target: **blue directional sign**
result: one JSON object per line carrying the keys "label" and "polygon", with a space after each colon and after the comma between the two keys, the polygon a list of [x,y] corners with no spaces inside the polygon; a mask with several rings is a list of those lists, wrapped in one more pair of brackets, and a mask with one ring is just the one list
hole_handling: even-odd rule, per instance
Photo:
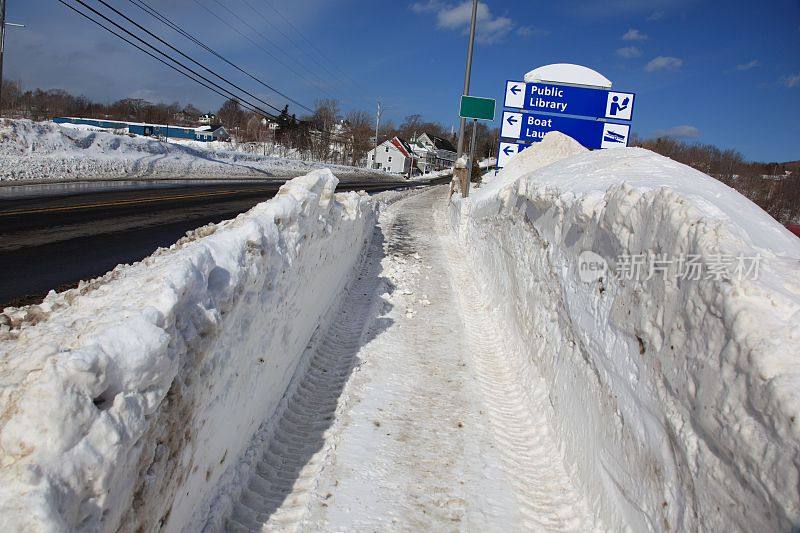
{"label": "blue directional sign", "polygon": [[564,85],[507,81],[506,86],[505,107],[530,111],[627,121],[632,120],[635,97],[633,93],[616,92],[598,88],[579,87]]}
{"label": "blue directional sign", "polygon": [[501,168],[505,167],[509,159],[530,146],[529,144],[502,140],[499,142],[497,162],[496,167]]}
{"label": "blue directional sign", "polygon": [[561,116],[524,112],[518,112],[504,111],[502,121],[501,137],[528,142],[540,142],[546,134],[552,131],[558,131],[571,137],[587,148],[591,149],[621,147],[627,146],[631,126],[624,124],[616,124]]}

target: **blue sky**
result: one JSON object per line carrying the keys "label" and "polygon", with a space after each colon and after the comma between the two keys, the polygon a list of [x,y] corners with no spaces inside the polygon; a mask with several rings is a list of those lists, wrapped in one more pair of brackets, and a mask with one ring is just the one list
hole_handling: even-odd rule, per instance
{"label": "blue sky", "polygon": [[[501,98],[505,79],[518,79],[537,66],[565,61],[592,67],[613,81],[616,89],[638,93],[634,131],[643,137],[668,134],[739,150],[749,159],[770,161],[800,160],[800,1],[792,0],[743,1],[663,0],[550,1],[528,0],[485,0],[480,7],[479,39],[473,71],[472,94]],[[467,2],[439,0],[147,0],[245,69],[309,106],[319,97],[334,96],[342,100],[344,109],[359,107],[373,112],[378,97],[387,107],[386,116],[398,122],[414,112],[447,125],[455,124],[462,83],[469,7]],[[67,10],[55,0],[8,0],[8,21],[27,24],[25,29],[10,28],[7,35],[6,75],[30,87],[61,88],[106,102],[137,95],[155,101],[193,102],[204,109],[217,109],[221,98],[183,78]],[[143,14],[128,0],[107,0],[156,30],[184,50],[280,107],[282,99],[223,65]],[[204,11],[197,2],[210,7],[245,34],[282,59],[283,65]],[[315,45],[311,47],[293,28],[280,21],[271,3]],[[247,27],[218,6],[223,3],[251,26]],[[277,21],[285,37],[266,21]]]}

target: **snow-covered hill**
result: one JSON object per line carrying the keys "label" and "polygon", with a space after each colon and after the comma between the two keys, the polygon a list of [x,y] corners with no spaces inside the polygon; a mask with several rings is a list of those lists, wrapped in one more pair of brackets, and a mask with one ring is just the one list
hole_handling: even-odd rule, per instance
{"label": "snow-covered hill", "polygon": [[507,329],[506,336],[523,356],[514,361],[516,371],[533,394],[532,374],[545,376],[554,413],[551,422],[581,485],[604,517],[621,516],[611,529],[699,531],[789,531],[800,522],[800,310],[800,241],[753,203],[711,177],[646,150],[628,149],[588,152],[567,136],[550,133],[543,142],[521,153],[466,202],[454,197],[450,216],[493,309]]}
{"label": "snow-covered hill", "polygon": [[240,151],[222,149],[222,143],[211,143],[211,147],[190,142],[167,142],[90,128],[60,125],[50,122],[36,122],[6,119],[0,121],[0,181],[25,180],[60,181],[102,179],[146,179],[189,177],[198,178],[282,178],[300,175],[321,168],[331,168],[341,179],[375,177],[375,172],[360,168],[316,163],[277,157],[265,157]]}

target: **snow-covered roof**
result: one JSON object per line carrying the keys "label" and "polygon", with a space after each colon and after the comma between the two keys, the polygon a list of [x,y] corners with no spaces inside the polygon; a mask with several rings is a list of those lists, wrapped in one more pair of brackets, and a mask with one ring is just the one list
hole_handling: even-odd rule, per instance
{"label": "snow-covered roof", "polygon": [[407,141],[403,139],[396,136],[391,141],[401,152],[405,151],[404,155],[407,157],[413,157],[413,150]]}
{"label": "snow-covered roof", "polygon": [[132,126],[140,126],[149,127],[166,128],[176,130],[196,130],[198,129],[190,126],[183,126],[160,124],[135,122],[115,120],[78,117],[56,117],[56,119],[76,121],[90,121],[107,123],[112,124],[118,124],[125,127]]}
{"label": "snow-covered roof", "polygon": [[549,83],[564,83],[574,85],[581,85],[607,88],[611,88],[612,82],[601,74],[587,67],[580,65],[564,63],[546,65],[535,69],[529,72],[525,76],[524,81],[528,83],[542,82]]}
{"label": "snow-covered roof", "polygon": [[456,149],[453,145],[449,140],[432,135],[427,133],[423,133],[420,137],[426,137],[433,144],[435,148],[439,150],[443,150],[452,152],[456,152]]}
{"label": "snow-covered roof", "polygon": [[206,125],[195,128],[195,131],[200,132],[214,132],[220,129],[224,129],[223,125],[217,124],[213,125]]}

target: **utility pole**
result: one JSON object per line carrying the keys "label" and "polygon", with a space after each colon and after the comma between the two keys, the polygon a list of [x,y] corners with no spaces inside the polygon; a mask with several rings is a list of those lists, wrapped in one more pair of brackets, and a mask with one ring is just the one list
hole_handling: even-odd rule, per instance
{"label": "utility pole", "polygon": [[375,132],[374,151],[372,164],[371,166],[374,171],[377,160],[377,155],[378,139],[380,123],[382,112],[382,107],[380,102],[377,102],[376,127]]}
{"label": "utility pole", "polygon": [[6,0],[0,0],[0,112],[2,112],[2,93],[3,71],[3,61],[5,37],[5,30]]}
{"label": "utility pole", "polygon": [[[463,95],[469,95],[470,91],[471,72],[472,66],[474,46],[477,18],[478,0],[473,0],[471,24],[467,57]],[[460,118],[460,129],[458,143],[458,150],[457,159],[462,157],[464,152],[464,145],[466,125],[466,118]]]}
{"label": "utility pole", "polygon": [[21,24],[14,24],[5,22],[6,16],[6,0],[0,0],[0,114],[3,108],[2,99],[3,68],[3,61],[5,42],[5,30],[6,26],[24,28],[25,26]]}

